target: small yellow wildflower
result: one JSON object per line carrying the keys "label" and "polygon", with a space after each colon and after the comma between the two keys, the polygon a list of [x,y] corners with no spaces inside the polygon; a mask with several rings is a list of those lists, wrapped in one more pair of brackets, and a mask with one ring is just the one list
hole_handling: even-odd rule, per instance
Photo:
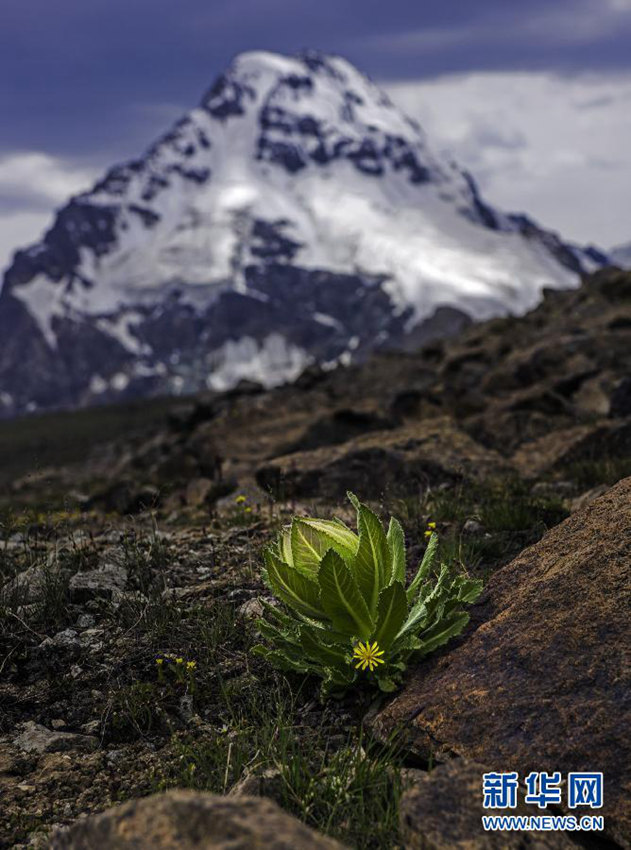
{"label": "small yellow wildflower", "polygon": [[244,509],[245,511],[245,513],[250,513],[252,512],[252,508],[249,506]]}
{"label": "small yellow wildflower", "polygon": [[242,504],[246,502],[246,496],[242,494],[241,494],[237,496],[235,500],[236,504]]}
{"label": "small yellow wildflower", "polygon": [[163,665],[164,661],[164,659],[162,658],[156,658],[156,665],[160,666]]}
{"label": "small yellow wildflower", "polygon": [[186,665],[187,669],[192,671],[196,668],[197,664],[197,662],[193,660],[186,662]]}
{"label": "small yellow wildflower", "polygon": [[179,657],[175,659],[175,663],[179,665],[184,663],[184,659],[180,657]]}
{"label": "small yellow wildflower", "polygon": [[433,522],[433,521],[428,523],[426,531],[424,533],[425,539],[429,539],[436,529],[436,522]]}
{"label": "small yellow wildflower", "polygon": [[364,644],[360,643],[355,647],[353,655],[356,662],[356,668],[363,670],[369,668],[371,672],[379,664],[385,663],[381,657],[384,653],[383,650],[380,650],[376,641],[371,645],[368,641]]}

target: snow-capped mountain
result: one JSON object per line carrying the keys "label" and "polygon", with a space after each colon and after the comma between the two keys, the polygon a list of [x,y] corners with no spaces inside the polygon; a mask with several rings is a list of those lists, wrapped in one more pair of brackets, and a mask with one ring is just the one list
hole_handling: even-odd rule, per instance
{"label": "snow-capped mountain", "polygon": [[610,250],[609,254],[609,258],[612,264],[624,268],[631,268],[631,242],[616,247]]}
{"label": "snow-capped mountain", "polygon": [[138,160],[112,168],[90,191],[70,199],[40,243],[18,252],[5,275],[0,298],[0,409],[5,415],[52,406],[74,405],[144,393],[193,391],[201,387],[228,388],[244,377],[271,384],[294,378],[309,362],[333,363],[361,356],[374,347],[399,345],[411,331],[416,339],[428,319],[434,332],[465,315],[478,319],[508,312],[523,313],[538,303],[544,287],[574,287],[580,273],[605,261],[601,254],[568,246],[525,216],[501,214],[483,201],[471,176],[447,159],[433,153],[422,130],[347,61],[310,52],[291,58],[260,51],[239,55],[198,105]]}

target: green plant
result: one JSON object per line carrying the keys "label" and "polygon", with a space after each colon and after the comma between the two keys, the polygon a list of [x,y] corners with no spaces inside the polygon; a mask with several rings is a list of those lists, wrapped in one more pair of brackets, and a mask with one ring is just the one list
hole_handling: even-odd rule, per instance
{"label": "green plant", "polygon": [[391,518],[387,533],[375,514],[351,493],[347,495],[357,511],[357,535],[341,521],[294,517],[292,523],[282,531],[277,542],[264,550],[263,580],[288,611],[265,604],[265,616],[258,621],[259,630],[269,645],[257,645],[253,650],[279,668],[322,677],[322,696],[345,691],[363,672],[383,691],[396,690],[412,654],[425,655],[461,632],[469,618],[463,607],[478,598],[482,584],[461,574],[454,575],[447,564],[441,564],[437,575],[433,570],[437,552],[438,536],[432,531],[422,562],[406,589],[406,558],[404,532],[398,520]]}

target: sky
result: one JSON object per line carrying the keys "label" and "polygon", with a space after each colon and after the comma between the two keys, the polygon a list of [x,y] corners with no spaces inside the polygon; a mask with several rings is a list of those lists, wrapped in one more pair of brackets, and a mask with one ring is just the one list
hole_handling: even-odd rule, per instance
{"label": "sky", "polygon": [[14,250],[37,240],[67,197],[86,188],[113,163],[138,156],[183,113],[193,107],[236,53],[254,48],[293,53],[308,47],[343,55],[384,88],[425,128],[435,148],[448,151],[474,174],[487,200],[510,211],[525,211],[569,240],[605,247],[631,241],[631,0],[395,0],[292,0],[20,0],[0,0],[0,269],[6,266]]}

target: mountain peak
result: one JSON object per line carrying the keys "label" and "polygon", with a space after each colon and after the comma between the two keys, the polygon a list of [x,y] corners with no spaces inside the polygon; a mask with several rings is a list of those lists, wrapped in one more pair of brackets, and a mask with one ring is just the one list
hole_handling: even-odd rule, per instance
{"label": "mountain peak", "polygon": [[567,245],[526,217],[502,214],[484,201],[471,175],[433,151],[421,128],[345,59],[309,51],[290,57],[255,50],[238,55],[194,109],[182,118],[139,159],[114,167],[89,191],[70,199],[40,243],[17,253],[0,293],[0,333],[7,342],[0,354],[0,412],[89,403],[141,393],[194,391],[202,386],[223,388],[246,376],[270,384],[293,378],[309,362],[331,364],[361,357],[375,347],[396,346],[442,308],[449,306],[476,320],[507,312],[521,313],[536,305],[545,287],[575,287],[581,271],[594,265],[594,259]]}

